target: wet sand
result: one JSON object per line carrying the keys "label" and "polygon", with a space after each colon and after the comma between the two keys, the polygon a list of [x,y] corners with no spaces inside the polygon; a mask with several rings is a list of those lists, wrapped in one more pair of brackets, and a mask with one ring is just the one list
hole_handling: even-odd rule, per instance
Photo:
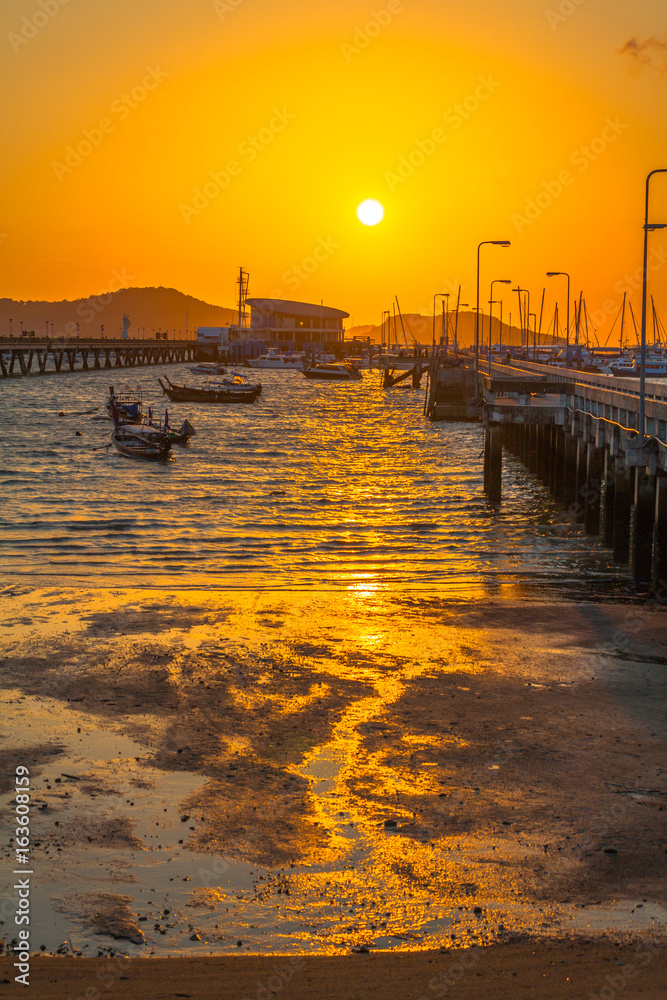
{"label": "wet sand", "polygon": [[[396,955],[356,955],[349,957],[305,957],[292,967],[279,958],[256,957],[187,959],[154,959],[150,963],[85,959],[36,959],[32,985],[41,1000],[60,1000],[64,997],[84,997],[92,989],[109,1000],[170,1000],[179,996],[205,1000],[267,1000],[278,995],[293,1000],[430,1000],[445,996],[474,1000],[486,995],[496,1000],[595,1000],[620,996],[628,1000],[664,1000],[667,969],[664,952],[644,947],[631,949],[610,944],[550,943],[515,944],[453,953],[425,952]],[[0,959],[0,976],[9,973],[6,960]],[[9,989],[0,977],[0,990]]]}
{"label": "wet sand", "polygon": [[[49,954],[82,956],[72,975],[88,976],[85,956],[150,956],[157,976],[162,955],[187,979],[193,960],[199,976],[216,976],[206,955],[230,956],[235,995],[280,953],[286,962],[313,951],[313,977],[284,989],[288,996],[381,996],[404,973],[415,997],[441,995],[410,981],[425,964],[480,944],[496,966],[474,978],[497,991],[513,960],[524,970],[528,997],[541,963],[574,963],[573,952],[582,951],[581,977],[616,966],[617,949],[657,948],[665,937],[665,700],[667,649],[664,609],[625,601],[545,601],[517,589],[446,597],[364,591],[288,594],[38,590],[14,587],[2,595],[2,743],[10,777],[15,760],[31,765],[37,881],[32,946]],[[32,967],[63,970],[70,959],[39,958]],[[643,996],[650,996],[658,957],[648,963]],[[149,993],[133,982],[135,996],[175,996],[179,990]],[[456,995],[474,995],[470,974]],[[2,797],[2,822],[8,823],[9,794]],[[1,930],[7,946],[13,935],[8,921]],[[352,974],[357,993],[342,985]],[[141,962],[130,975],[146,975]]]}

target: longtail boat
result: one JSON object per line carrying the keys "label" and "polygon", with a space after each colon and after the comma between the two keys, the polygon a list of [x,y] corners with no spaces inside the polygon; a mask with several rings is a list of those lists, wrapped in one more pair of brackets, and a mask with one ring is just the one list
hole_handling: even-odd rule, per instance
{"label": "longtail boat", "polygon": [[243,376],[237,375],[215,382],[209,380],[203,387],[180,386],[171,382],[165,374],[166,385],[159,379],[163,392],[173,402],[207,403],[214,404],[243,403],[253,403],[260,395],[262,391],[262,384],[250,384]]}

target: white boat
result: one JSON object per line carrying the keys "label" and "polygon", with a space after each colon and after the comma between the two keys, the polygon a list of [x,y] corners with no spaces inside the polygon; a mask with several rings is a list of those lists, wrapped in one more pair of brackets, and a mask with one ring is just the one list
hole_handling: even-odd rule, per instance
{"label": "white boat", "polygon": [[[613,375],[620,377],[640,377],[641,373],[641,363],[637,355],[630,357],[622,357],[614,361],[610,361],[608,366]],[[667,377],[667,362],[661,355],[649,353],[646,359],[646,368],[645,375],[647,379],[656,378],[663,378]]]}
{"label": "white boat", "polygon": [[188,369],[191,373],[209,376],[214,375],[222,375],[226,373],[226,368],[224,364],[216,363],[209,363],[203,362],[196,365],[188,367]]}
{"label": "white boat", "polygon": [[270,348],[267,353],[257,358],[251,359],[246,359],[245,365],[252,368],[261,369],[270,369],[291,370],[302,371],[304,354],[300,352],[291,352],[283,354],[274,348]]}

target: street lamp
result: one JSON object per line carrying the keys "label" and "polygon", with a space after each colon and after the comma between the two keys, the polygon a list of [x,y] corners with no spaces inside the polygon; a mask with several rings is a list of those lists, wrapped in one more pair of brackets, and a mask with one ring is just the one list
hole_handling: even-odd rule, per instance
{"label": "street lamp", "polygon": [[12,338],[12,325],[13,319],[11,318],[9,318],[9,324],[10,338]]}
{"label": "street lamp", "polygon": [[638,428],[642,443],[645,437],[645,393],[646,341],[647,297],[648,239],[648,233],[657,230],[667,228],[667,224],[648,223],[649,205],[649,190],[651,177],[658,173],[667,173],[667,168],[660,168],[650,172],[646,179],[644,238],[643,261],[642,298],[641,348],[640,395],[639,424]]}
{"label": "street lamp", "polygon": [[[530,292],[517,286],[516,288],[512,290],[518,293],[521,336],[521,345],[523,348],[524,316],[526,317],[526,348],[528,351],[529,343],[528,323],[527,319],[529,315],[530,307]],[[523,306],[521,298],[521,293],[525,293],[527,297],[525,312],[523,310]]]}
{"label": "street lamp", "polygon": [[495,279],[491,281],[490,290],[490,298],[489,303],[490,307],[489,320],[489,375],[490,373],[492,338],[492,307],[494,303],[493,296],[493,286],[498,283],[508,284],[512,283],[511,279]]}
{"label": "street lamp", "polygon": [[443,313],[442,318],[441,344],[445,349],[445,357],[448,353],[449,343],[449,301],[450,293],[445,293],[443,297],[442,309]]}
{"label": "street lamp", "polygon": [[565,276],[567,279],[567,299],[566,322],[566,369],[569,369],[570,365],[570,275],[566,272],[560,272],[552,271],[547,273],[547,277]]}
{"label": "street lamp", "polygon": [[437,297],[442,296],[448,296],[450,293],[436,293],[433,297],[433,311],[432,334],[432,346],[433,354],[435,351],[435,302]]}
{"label": "street lamp", "polygon": [[[536,361],[537,333],[537,313],[529,313],[528,320],[532,317],[534,317],[533,335],[533,363],[537,362]],[[527,345],[529,341],[529,334],[530,332],[528,327],[527,332]]]}
{"label": "street lamp", "polygon": [[478,393],[479,377],[479,332],[480,310],[480,255],[481,247],[485,245],[495,245],[505,247],[511,246],[511,242],[507,240],[487,240],[479,243],[477,249],[476,297],[475,339],[475,396],[477,397]]}

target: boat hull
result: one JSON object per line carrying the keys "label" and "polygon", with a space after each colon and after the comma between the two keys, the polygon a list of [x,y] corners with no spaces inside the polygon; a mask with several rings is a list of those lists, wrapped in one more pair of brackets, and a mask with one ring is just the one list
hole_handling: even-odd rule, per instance
{"label": "boat hull", "polygon": [[141,441],[137,439],[133,440],[122,433],[123,427],[114,429],[111,435],[112,441],[119,453],[125,457],[147,461],[162,461],[168,458],[171,447],[171,441],[166,438],[154,443]]}
{"label": "boat hull", "polygon": [[164,393],[173,402],[203,403],[216,405],[235,404],[252,404],[261,396],[262,386],[255,386],[244,388],[223,387],[211,389],[201,389],[178,386],[168,382],[166,386],[161,380],[159,381]]}
{"label": "boat hull", "polygon": [[245,366],[255,369],[270,369],[288,371],[301,371],[303,368],[302,359],[298,358],[292,361],[284,360],[269,360],[258,358],[254,359],[246,359]]}
{"label": "boat hull", "polygon": [[330,381],[359,381],[363,377],[360,371],[349,371],[344,369],[340,371],[335,371],[312,368],[310,369],[304,369],[303,374],[306,378]]}

